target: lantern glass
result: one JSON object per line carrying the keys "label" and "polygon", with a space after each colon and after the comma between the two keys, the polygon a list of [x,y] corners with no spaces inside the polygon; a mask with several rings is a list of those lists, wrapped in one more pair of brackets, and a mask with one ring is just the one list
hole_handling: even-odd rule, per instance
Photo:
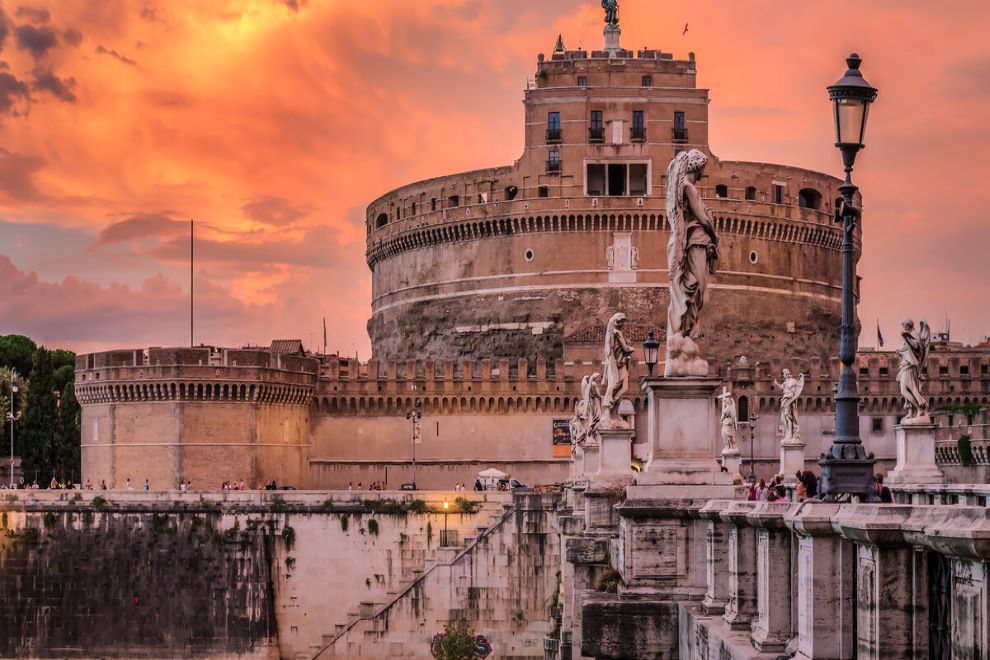
{"label": "lantern glass", "polygon": [[650,331],[646,339],[643,344],[644,360],[648,368],[650,374],[652,375],[653,369],[658,363],[659,342],[655,338],[653,331]]}
{"label": "lantern glass", "polygon": [[869,103],[865,99],[849,98],[840,98],[834,100],[834,109],[836,128],[837,144],[851,144],[860,145],[864,144],[865,130]]}

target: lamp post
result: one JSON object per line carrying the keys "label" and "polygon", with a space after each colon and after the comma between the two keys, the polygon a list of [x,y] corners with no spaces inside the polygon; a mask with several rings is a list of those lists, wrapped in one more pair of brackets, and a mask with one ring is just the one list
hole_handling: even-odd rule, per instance
{"label": "lamp post", "polygon": [[646,339],[643,344],[644,360],[647,366],[649,375],[652,376],[654,368],[658,363],[658,357],[659,343],[655,337],[654,331],[650,330]]}
{"label": "lamp post", "polygon": [[11,368],[10,383],[11,383],[10,392],[10,412],[7,414],[10,421],[10,454],[9,477],[9,486],[13,488],[14,484],[14,423],[16,418],[15,413],[15,401],[18,390],[16,383],[16,379],[17,373],[15,368]]}
{"label": "lamp post", "polygon": [[748,479],[749,483],[756,483],[755,470],[755,453],[754,449],[755,441],[755,427],[756,423],[759,418],[759,414],[752,413],[749,418],[750,435],[751,445],[750,472]]}
{"label": "lamp post", "polygon": [[448,547],[448,518],[449,502],[446,498],[443,503],[444,515],[444,529],[441,547]]}
{"label": "lamp post", "polygon": [[864,137],[869,107],[877,95],[877,89],[868,84],[859,70],[861,59],[854,52],[846,60],[848,69],[843,77],[828,89],[833,108],[836,136],[836,146],[841,152],[845,175],[844,181],[838,189],[842,197],[835,211],[835,222],[843,224],[841,322],[839,356],[842,366],[835,398],[836,406],[835,436],[831,447],[820,459],[822,497],[827,501],[834,501],[843,495],[857,495],[864,500],[875,499],[872,483],[874,463],[873,453],[867,454],[859,437],[858,388],[853,364],[858,336],[855,305],[856,261],[854,238],[855,229],[862,211],[854,205],[854,196],[859,188],[852,183],[851,176],[857,153],[864,147]]}
{"label": "lamp post", "polygon": [[421,407],[421,401],[417,398],[414,408],[406,413],[406,418],[412,422],[411,441],[412,473],[412,482],[413,490],[417,490],[416,479],[416,452],[415,448],[421,434],[420,421],[422,416]]}

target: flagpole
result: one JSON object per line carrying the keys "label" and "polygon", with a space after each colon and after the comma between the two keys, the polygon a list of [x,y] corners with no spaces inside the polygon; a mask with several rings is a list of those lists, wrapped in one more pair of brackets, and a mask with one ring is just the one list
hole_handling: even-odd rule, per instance
{"label": "flagpole", "polygon": [[194,220],[190,218],[190,347],[194,347]]}

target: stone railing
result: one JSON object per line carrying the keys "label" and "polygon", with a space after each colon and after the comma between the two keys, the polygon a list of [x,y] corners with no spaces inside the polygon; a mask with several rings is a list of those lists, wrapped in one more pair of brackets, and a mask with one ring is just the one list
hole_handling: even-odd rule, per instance
{"label": "stone railing", "polygon": [[707,521],[706,597],[699,605],[681,604],[680,657],[726,657],[721,650],[739,644],[742,630],[749,643],[749,652],[730,657],[749,657],[755,650],[761,652],[792,652],[799,658],[847,658],[926,657],[943,649],[954,657],[986,657],[990,619],[987,615],[990,593],[990,512],[985,506],[833,504],[811,501],[795,504],[712,500],[699,512]]}

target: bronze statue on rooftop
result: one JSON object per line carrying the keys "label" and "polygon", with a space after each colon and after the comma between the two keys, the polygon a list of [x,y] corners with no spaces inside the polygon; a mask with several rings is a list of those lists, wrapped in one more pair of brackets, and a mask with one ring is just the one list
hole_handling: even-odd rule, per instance
{"label": "bronze statue on rooftop", "polygon": [[618,28],[618,0],[602,0],[602,8],[605,9],[605,22],[609,28]]}

